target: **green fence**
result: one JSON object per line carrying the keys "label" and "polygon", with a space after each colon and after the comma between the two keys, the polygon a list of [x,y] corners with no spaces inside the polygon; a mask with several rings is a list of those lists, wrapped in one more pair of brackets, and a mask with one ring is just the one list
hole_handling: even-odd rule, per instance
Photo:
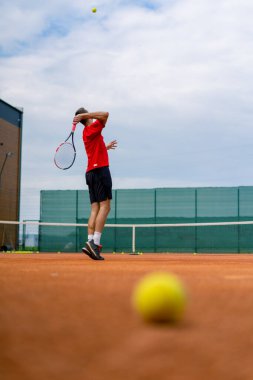
{"label": "green fence", "polygon": [[[107,220],[107,224],[168,224],[230,222],[253,220],[253,187],[218,187],[216,188],[168,188],[144,189],[114,190],[110,213]],[[253,252],[253,225],[224,225],[226,226],[178,227],[144,227],[136,229],[136,250],[144,252],[223,252],[236,253]],[[41,209],[40,222],[87,223],[90,207],[88,191],[79,190],[75,191],[53,191],[41,191]],[[79,252],[87,238],[87,228],[81,227],[56,227],[40,226],[39,237],[39,251]],[[103,252],[121,251],[128,252],[132,251],[132,229],[128,227],[120,228],[105,228],[102,239]]]}

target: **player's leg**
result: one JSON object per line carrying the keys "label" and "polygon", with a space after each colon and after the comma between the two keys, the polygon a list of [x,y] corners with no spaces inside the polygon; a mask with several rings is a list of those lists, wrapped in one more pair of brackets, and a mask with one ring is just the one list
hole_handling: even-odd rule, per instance
{"label": "player's leg", "polygon": [[[93,241],[94,237],[95,227],[96,220],[99,210],[99,203],[97,202],[93,202],[91,205],[91,210],[90,215],[88,221],[88,242]],[[88,255],[89,257],[93,259],[97,259],[87,247],[83,247],[82,250],[82,252]]]}
{"label": "player's leg", "polygon": [[110,211],[110,199],[107,199],[107,200],[99,202],[99,210],[96,217],[95,224],[95,232],[93,229],[93,224],[92,226],[92,230],[91,228],[89,232],[94,231],[94,236],[92,240],[87,240],[89,241],[85,244],[90,254],[94,256],[98,259],[103,259],[101,255],[100,255],[102,247],[100,243],[101,238],[103,229],[108,215]]}
{"label": "player's leg", "polygon": [[91,253],[100,257],[101,248],[100,241],[103,229],[108,215],[110,211],[110,202],[112,198],[112,182],[110,172],[108,167],[104,167],[94,171],[96,174],[96,181],[93,181],[97,184],[95,186],[96,200],[99,204],[99,211],[96,217],[95,226],[94,237],[93,241],[87,242],[87,247]]}
{"label": "player's leg", "polygon": [[99,211],[96,218],[95,223],[94,239],[94,243],[97,245],[100,245],[100,241],[103,229],[106,222],[107,217],[110,211],[110,204],[111,200],[109,199],[106,200],[99,203]]}
{"label": "player's leg", "polygon": [[86,254],[91,258],[94,260],[98,260],[100,259],[100,255],[95,253],[89,249],[88,244],[91,241],[93,241],[95,229],[95,226],[97,215],[99,211],[99,202],[96,201],[96,175],[97,174],[92,171],[86,173],[86,184],[88,185],[90,200],[91,206],[91,210],[88,222],[88,240],[85,245],[82,249],[82,252]]}
{"label": "player's leg", "polygon": [[91,204],[91,210],[88,222],[88,240],[92,240],[94,236],[96,220],[97,216],[99,212],[100,206],[98,202],[95,202]]}
{"label": "player's leg", "polygon": [[111,200],[109,199],[106,200],[101,202],[99,202],[99,210],[96,217],[95,224],[95,231],[98,232],[102,233],[107,217],[110,211],[110,204]]}

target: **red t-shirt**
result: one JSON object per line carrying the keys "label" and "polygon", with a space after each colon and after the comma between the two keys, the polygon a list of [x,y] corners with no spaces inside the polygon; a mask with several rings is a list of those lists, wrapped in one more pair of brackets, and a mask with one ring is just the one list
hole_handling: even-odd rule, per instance
{"label": "red t-shirt", "polygon": [[101,134],[102,130],[105,126],[100,120],[96,120],[90,125],[85,127],[83,131],[83,140],[88,160],[87,172],[100,167],[109,166],[108,153],[104,141],[103,137]]}

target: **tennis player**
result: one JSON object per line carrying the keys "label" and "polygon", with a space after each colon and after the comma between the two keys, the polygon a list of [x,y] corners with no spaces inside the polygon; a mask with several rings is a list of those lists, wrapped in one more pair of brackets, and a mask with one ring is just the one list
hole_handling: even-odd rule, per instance
{"label": "tennis player", "polygon": [[83,140],[88,160],[87,170],[86,171],[86,182],[88,186],[91,206],[91,211],[88,222],[88,240],[82,250],[86,254],[93,260],[105,260],[100,254],[102,247],[100,243],[103,229],[110,210],[110,202],[112,198],[112,181],[109,166],[108,150],[117,148],[117,142],[115,139],[107,145],[104,142],[102,131],[105,126],[109,116],[109,112],[89,112],[82,107],[77,110],[74,117],[73,122],[77,123],[81,122],[84,126],[83,135]]}

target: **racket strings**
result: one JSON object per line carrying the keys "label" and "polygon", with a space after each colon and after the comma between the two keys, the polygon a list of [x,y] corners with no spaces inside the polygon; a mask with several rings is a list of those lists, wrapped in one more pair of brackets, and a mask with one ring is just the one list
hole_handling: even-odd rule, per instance
{"label": "racket strings", "polygon": [[75,160],[76,152],[72,144],[67,142],[64,142],[58,147],[56,151],[54,160],[57,167],[61,169],[67,169],[72,166]]}

